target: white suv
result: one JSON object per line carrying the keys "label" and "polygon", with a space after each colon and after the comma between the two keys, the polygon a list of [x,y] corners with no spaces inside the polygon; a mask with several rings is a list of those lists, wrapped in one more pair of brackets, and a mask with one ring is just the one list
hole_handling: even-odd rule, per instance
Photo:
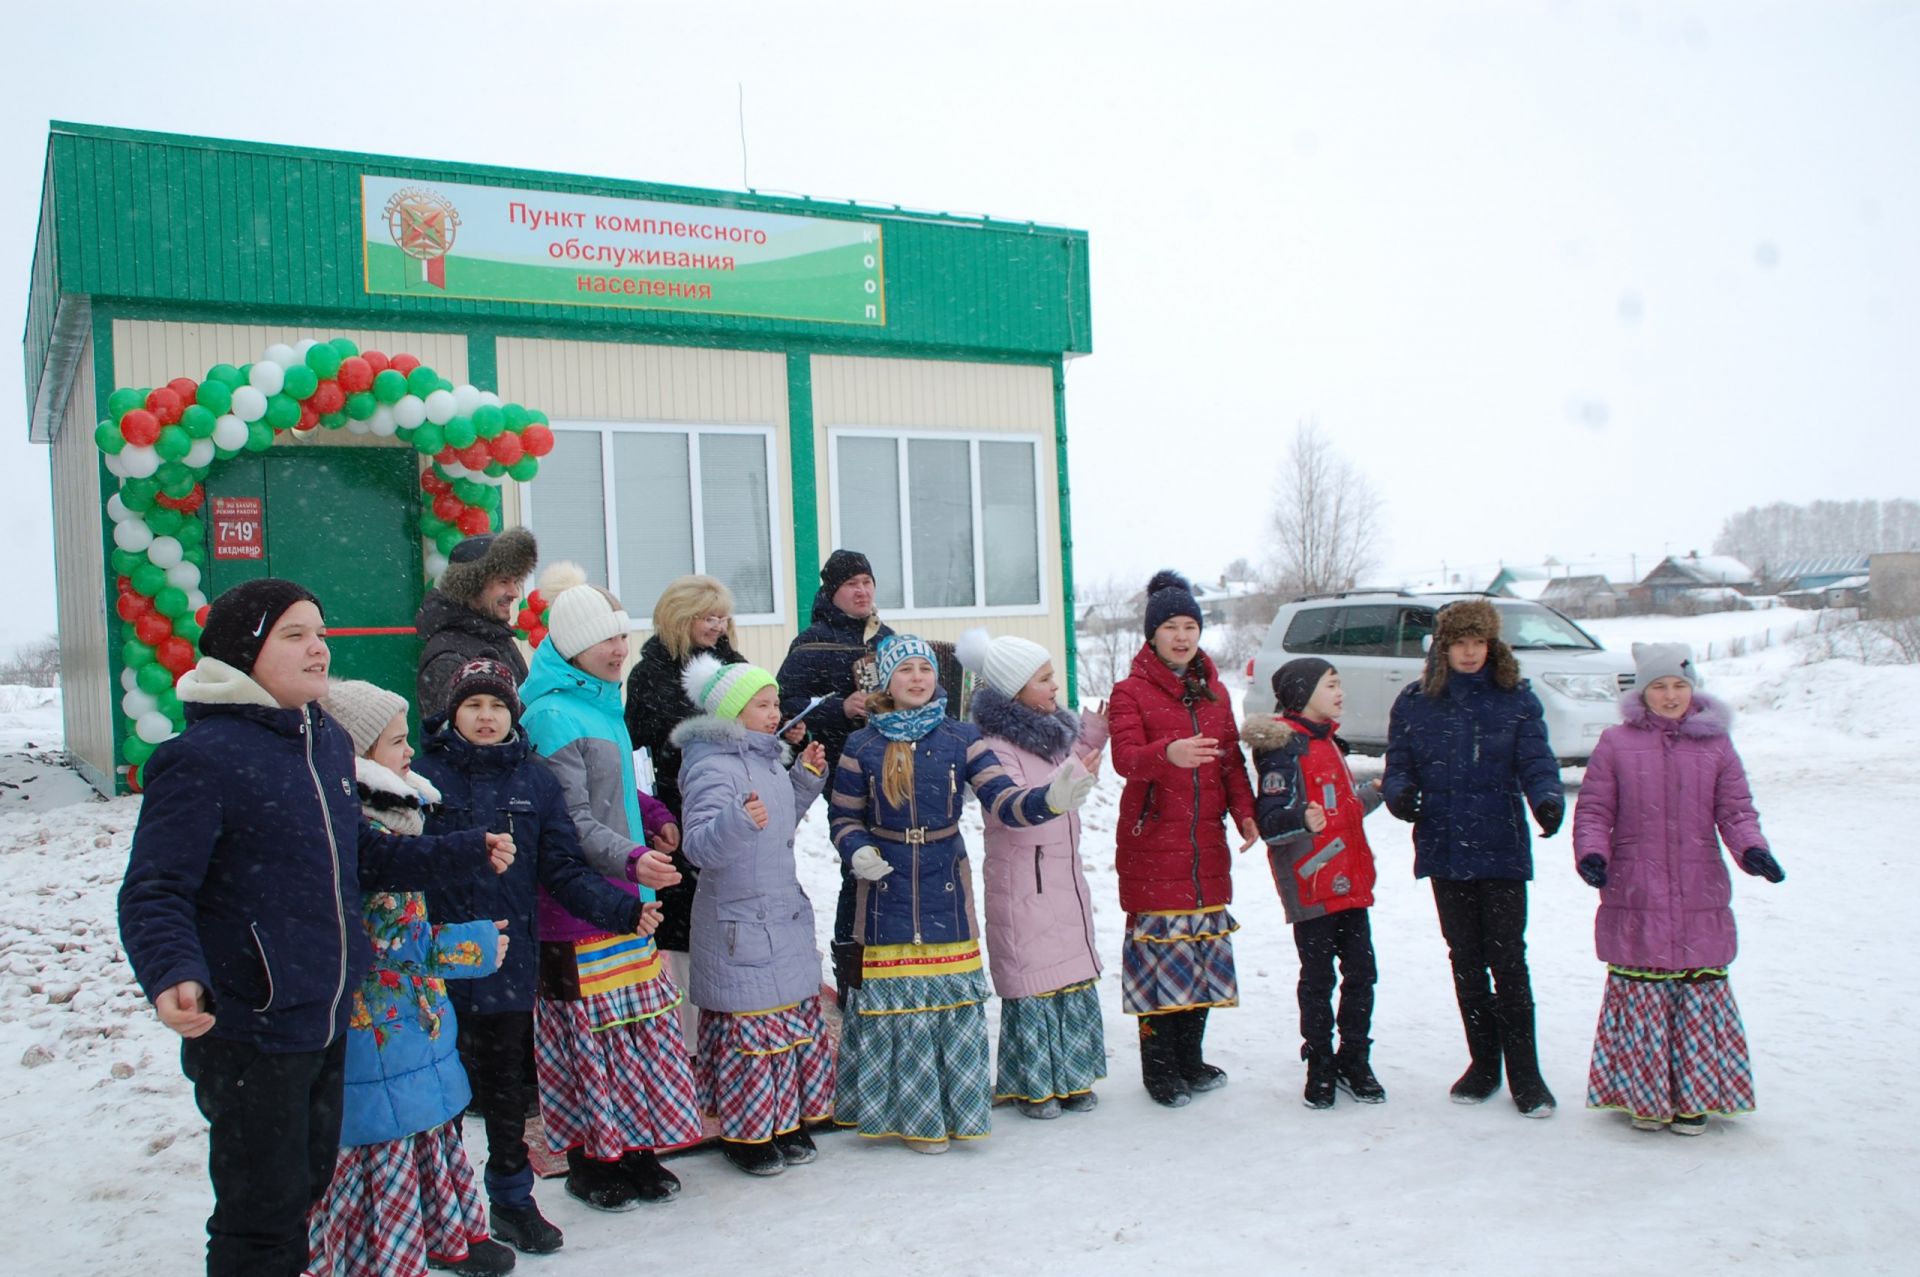
{"label": "white suv", "polygon": [[[1420,680],[1436,612],[1451,602],[1486,595],[1419,595],[1390,591],[1358,591],[1299,598],[1281,607],[1251,668],[1244,709],[1247,715],[1274,713],[1273,672],[1296,656],[1317,656],[1332,662],[1340,672],[1346,699],[1340,734],[1360,753],[1384,752],[1393,702],[1405,687]],[[1501,615],[1502,633],[1543,706],[1551,747],[1563,765],[1583,765],[1605,728],[1619,721],[1617,698],[1634,685],[1634,666],[1629,656],[1608,651],[1571,620],[1548,606],[1522,600],[1491,598]]]}

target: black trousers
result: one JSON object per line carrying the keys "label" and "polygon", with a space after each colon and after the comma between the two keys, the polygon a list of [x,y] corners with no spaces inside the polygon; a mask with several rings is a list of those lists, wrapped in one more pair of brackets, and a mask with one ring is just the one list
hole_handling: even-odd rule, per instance
{"label": "black trousers", "polygon": [[532,1066],[533,1015],[532,1011],[464,1015],[459,1019],[457,1047],[474,1095],[474,1106],[483,1118],[488,1150],[484,1176],[488,1195],[493,1204],[516,1208],[524,1205],[531,1195],[532,1177],[526,1140],[527,1113],[535,1097],[536,1082]]}
{"label": "black trousers", "polygon": [[181,1067],[193,1085],[196,1104],[209,1124],[209,1173],[216,1203],[208,1221],[207,1270],[210,1277],[298,1277],[309,1260],[308,1213],[327,1191],[338,1151],[343,1107],[344,1038],[317,1052],[268,1053],[246,1042],[204,1036],[183,1042]]}
{"label": "black trousers", "polygon": [[1526,962],[1527,884],[1524,880],[1497,879],[1450,881],[1433,879],[1432,886],[1442,933],[1447,943],[1457,997],[1463,1007],[1492,999],[1496,987],[1500,1003],[1531,1003],[1530,978]]}
{"label": "black trousers", "polygon": [[[1301,967],[1297,988],[1301,1035],[1306,1046],[1312,1051],[1331,1052],[1336,1021],[1342,1046],[1361,1050],[1368,1041],[1378,973],[1371,938],[1369,910],[1363,908],[1342,910],[1298,923],[1292,928]],[[1339,1003],[1337,1021],[1333,1005],[1336,959],[1339,967]]]}

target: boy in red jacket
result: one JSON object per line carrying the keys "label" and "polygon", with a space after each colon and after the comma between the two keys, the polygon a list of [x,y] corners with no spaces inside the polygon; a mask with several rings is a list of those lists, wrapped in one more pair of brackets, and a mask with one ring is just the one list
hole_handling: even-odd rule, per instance
{"label": "boy in red jacket", "polygon": [[[1369,1034],[1376,970],[1368,920],[1376,869],[1363,829],[1363,817],[1381,804],[1378,784],[1357,788],[1344,760],[1348,745],[1336,735],[1344,700],[1340,677],[1330,662],[1300,657],[1277,670],[1272,681],[1280,716],[1247,724],[1241,738],[1252,749],[1257,779],[1257,819],[1288,922],[1292,924],[1301,967],[1297,990],[1307,1078],[1303,1103],[1316,1110],[1333,1107],[1336,1084],[1361,1103],[1382,1103],[1387,1096],[1369,1067]],[[1336,1018],[1332,1007],[1336,957],[1340,967],[1339,1052],[1332,1047]]]}

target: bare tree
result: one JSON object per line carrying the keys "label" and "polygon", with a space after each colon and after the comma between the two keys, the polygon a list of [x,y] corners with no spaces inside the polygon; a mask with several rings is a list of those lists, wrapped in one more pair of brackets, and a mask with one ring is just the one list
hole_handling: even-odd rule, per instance
{"label": "bare tree", "polygon": [[57,636],[50,635],[20,645],[9,659],[0,662],[0,683],[33,687],[55,687],[60,685],[60,648]]}
{"label": "bare tree", "polygon": [[1299,425],[1277,484],[1270,526],[1270,552],[1277,580],[1284,589],[1303,594],[1350,589],[1375,566],[1380,500],[1363,473],[1336,450],[1311,421]]}
{"label": "bare tree", "polygon": [[1077,676],[1078,694],[1083,703],[1107,697],[1115,683],[1126,676],[1132,658],[1140,645],[1138,590],[1111,577],[1092,585],[1075,586],[1075,630],[1078,653]]}

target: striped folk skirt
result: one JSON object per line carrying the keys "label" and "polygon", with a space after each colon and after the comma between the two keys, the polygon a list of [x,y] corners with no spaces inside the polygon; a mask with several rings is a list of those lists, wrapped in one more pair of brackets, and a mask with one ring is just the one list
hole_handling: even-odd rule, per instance
{"label": "striped folk skirt", "polygon": [[442,1266],[465,1261],[472,1243],[488,1239],[485,1212],[463,1144],[459,1118],[402,1140],[341,1148],[327,1192],[310,1216],[310,1260],[306,1271],[314,1277],[422,1277],[431,1261]]}
{"label": "striped folk skirt", "polygon": [[702,1010],[696,1076],[701,1106],[718,1119],[722,1138],[731,1142],[762,1143],[799,1129],[802,1124],[832,1116],[834,1089],[833,1055],[817,994],[791,1006],[747,1014]]}
{"label": "striped folk skirt", "polygon": [[1588,1108],[1622,1110],[1637,1119],[1670,1122],[1673,1118],[1748,1113],[1755,1105],[1745,1030],[1724,969],[1680,972],[1633,970],[1610,966],[1590,1067]]}
{"label": "striped folk skirt", "polygon": [[1088,980],[1037,996],[1002,1000],[995,1099],[1037,1102],[1086,1094],[1106,1075],[1106,1055],[1101,1009],[1096,982]]}
{"label": "striped folk skirt", "polygon": [[1150,1015],[1204,1008],[1238,1006],[1237,982],[1231,936],[1239,927],[1223,905],[1196,911],[1157,911],[1130,914],[1122,956],[1123,1012],[1132,1015]]}
{"label": "striped folk skirt", "polygon": [[703,1135],[695,1084],[677,1013],[683,997],[663,965],[655,962],[644,979],[567,999],[539,996],[535,1010],[535,1060],[541,1111],[547,1144],[555,1154],[577,1147],[594,1160],[615,1161],[629,1151],[673,1149],[697,1143]]}
{"label": "striped folk skirt", "polygon": [[985,1007],[989,992],[976,939],[948,944],[868,946],[864,949],[861,986],[849,990],[843,1018],[835,1102],[835,1122],[872,1139],[893,1136],[912,1141],[982,1138],[990,1132],[992,1079]]}

